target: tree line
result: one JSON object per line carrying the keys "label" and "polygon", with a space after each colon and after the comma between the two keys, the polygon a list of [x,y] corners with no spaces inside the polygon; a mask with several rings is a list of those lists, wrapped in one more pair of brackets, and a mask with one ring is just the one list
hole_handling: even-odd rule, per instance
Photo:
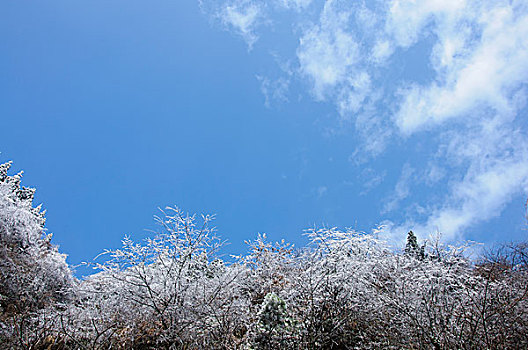
{"label": "tree line", "polygon": [[408,233],[406,246],[398,252],[373,235],[333,228],[313,229],[306,233],[310,243],[299,250],[286,242],[271,243],[262,234],[248,244],[249,253],[226,261],[218,254],[222,243],[211,223],[214,217],[190,215],[177,208],[166,208],[156,219],[161,228],[158,235],[138,243],[125,236],[122,248],[103,252],[105,258],[92,265],[98,272],[83,279],[75,278],[63,255],[51,243],[51,235],[45,235],[45,213],[33,204],[34,190],[21,186],[21,174],[9,175],[10,162],[0,166],[0,344],[7,349],[522,349],[528,348],[528,245],[524,243],[505,245],[488,251],[477,259],[467,259],[467,245],[447,246],[438,239],[430,239],[420,243],[412,231]]}

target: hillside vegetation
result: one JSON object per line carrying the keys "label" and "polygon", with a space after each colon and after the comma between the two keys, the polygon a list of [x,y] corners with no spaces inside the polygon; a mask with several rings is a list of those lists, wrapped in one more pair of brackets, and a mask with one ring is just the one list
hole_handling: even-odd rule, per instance
{"label": "hillside vegetation", "polygon": [[168,208],[156,219],[160,226],[159,235],[139,243],[125,237],[121,249],[106,251],[101,262],[94,265],[98,272],[82,280],[74,278],[62,254],[51,243],[51,236],[45,234],[45,219],[40,207],[33,207],[33,190],[21,186],[21,175],[8,175],[10,162],[0,166],[0,344],[7,349],[522,349],[528,348],[528,244],[514,244],[489,251],[477,260],[469,260],[464,253],[466,246],[445,246],[438,239],[419,243],[412,232],[408,233],[407,244],[400,252],[390,248],[372,235],[349,230],[315,229],[307,232],[310,243],[302,249],[295,249],[286,242],[272,243],[262,236],[249,243],[249,254],[225,261],[219,257],[220,241],[211,225],[212,217],[189,215],[177,208]]}

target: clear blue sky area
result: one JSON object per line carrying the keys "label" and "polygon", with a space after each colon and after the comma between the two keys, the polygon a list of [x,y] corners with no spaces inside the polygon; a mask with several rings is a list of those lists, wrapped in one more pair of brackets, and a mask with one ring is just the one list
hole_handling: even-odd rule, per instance
{"label": "clear blue sky area", "polygon": [[[528,185],[526,84],[528,80],[527,8],[518,2],[499,2],[494,6],[453,10],[413,8],[410,2],[402,13],[392,2],[378,1],[352,5],[337,1],[130,1],[5,1],[0,2],[0,162],[14,160],[13,171],[25,170],[23,185],[37,187],[36,202],[45,204],[48,231],[72,264],[88,261],[105,249],[118,247],[125,233],[139,240],[148,235],[158,208],[173,204],[189,212],[216,214],[218,233],[232,244],[225,251],[239,254],[245,251],[244,241],[266,232],[272,240],[284,239],[303,245],[302,230],[315,226],[353,227],[366,232],[384,223],[387,240],[397,241],[413,228],[421,238],[436,231],[444,232],[447,240],[470,239],[489,242],[525,239],[524,207]],[[440,25],[446,17],[466,24],[464,33]],[[500,9],[511,11],[499,18]]]}

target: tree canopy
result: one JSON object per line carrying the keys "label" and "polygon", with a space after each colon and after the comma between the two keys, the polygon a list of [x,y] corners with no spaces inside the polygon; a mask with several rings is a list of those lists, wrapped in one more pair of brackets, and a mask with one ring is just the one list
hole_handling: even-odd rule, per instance
{"label": "tree canopy", "polygon": [[477,261],[469,260],[464,253],[468,246],[445,246],[439,240],[429,239],[420,245],[415,234],[410,230],[404,252],[396,251],[372,235],[354,231],[329,228],[311,230],[306,233],[311,243],[306,247],[298,250],[286,242],[272,243],[262,234],[249,244],[249,253],[226,261],[217,253],[221,243],[212,224],[213,216],[190,215],[177,208],[166,208],[156,220],[160,226],[159,234],[142,242],[125,237],[121,248],[104,252],[105,258],[91,263],[97,272],[81,280],[74,278],[64,256],[51,243],[51,235],[46,234],[44,211],[32,204],[34,190],[21,186],[21,174],[8,175],[10,163],[0,165],[0,290],[1,296],[0,343],[11,349],[381,349],[409,348],[429,349],[515,349],[528,347],[528,250],[525,243],[503,247],[485,254]]}

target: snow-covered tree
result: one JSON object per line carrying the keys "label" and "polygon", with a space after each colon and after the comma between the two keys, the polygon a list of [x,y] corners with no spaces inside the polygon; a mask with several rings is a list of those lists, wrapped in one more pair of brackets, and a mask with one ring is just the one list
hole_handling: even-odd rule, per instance
{"label": "snow-covered tree", "polygon": [[506,246],[486,254],[478,261],[472,261],[464,254],[469,245],[447,246],[437,236],[420,245],[411,230],[404,252],[395,251],[373,234],[332,228],[314,229],[306,233],[310,242],[307,247],[296,249],[286,242],[268,242],[263,234],[249,244],[249,254],[225,261],[217,254],[221,243],[211,225],[213,217],[190,215],[176,208],[168,208],[156,219],[160,226],[157,236],[138,243],[125,236],[122,248],[107,251],[95,262],[96,273],[82,280],[73,279],[64,258],[50,242],[51,235],[45,235],[43,211],[32,204],[34,190],[19,186],[21,174],[8,176],[9,163],[0,166],[0,343],[4,348],[19,349],[397,349],[528,349],[528,245],[523,243]]}
{"label": "snow-covered tree", "polygon": [[60,302],[66,302],[73,282],[71,272],[65,261],[65,255],[59,253],[56,247],[51,244],[51,234],[45,234],[45,218],[41,206],[33,207],[34,189],[21,186],[22,172],[12,176],[8,174],[12,162],[0,164],[0,310],[1,314],[0,325],[0,342],[13,346],[30,347],[32,343],[39,340],[38,332],[42,330],[34,322],[37,312]]}
{"label": "snow-covered tree", "polygon": [[106,252],[107,260],[95,265],[99,272],[80,284],[77,302],[70,307],[67,319],[72,341],[80,339],[94,347],[105,348],[109,346],[124,348],[144,347],[149,348],[184,348],[191,345],[196,348],[213,348],[221,343],[226,348],[232,348],[245,333],[242,329],[247,323],[247,299],[236,297],[240,294],[239,277],[245,273],[245,267],[235,263],[227,267],[216,255],[221,242],[217,239],[214,228],[210,227],[212,216],[202,216],[200,221],[176,208],[167,208],[161,217],[156,218],[162,229],[157,236],[142,243],[134,243],[128,236],[124,239],[122,248]]}

